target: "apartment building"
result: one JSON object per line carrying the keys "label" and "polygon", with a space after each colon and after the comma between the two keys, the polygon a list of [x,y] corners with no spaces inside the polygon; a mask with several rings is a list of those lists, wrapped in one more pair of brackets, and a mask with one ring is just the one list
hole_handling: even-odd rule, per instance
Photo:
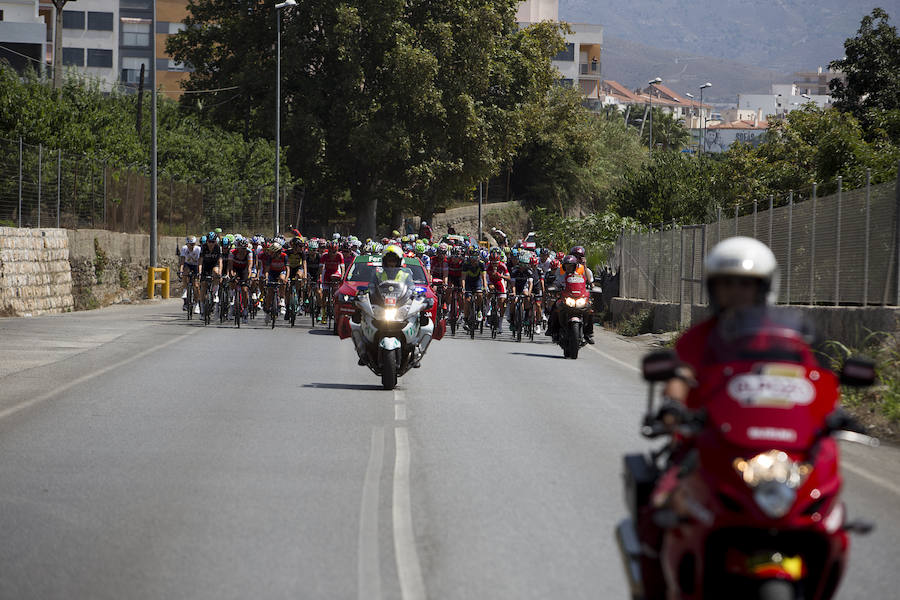
{"label": "apartment building", "polygon": [[[145,88],[150,89],[155,74],[160,88],[172,98],[180,94],[180,81],[186,77],[187,69],[164,52],[167,38],[181,30],[187,13],[187,3],[183,0],[157,0],[157,25],[155,35],[151,32],[153,0],[78,0],[68,2],[63,9],[61,59],[66,70],[72,70],[98,84],[103,92],[136,90],[139,84],[141,67],[145,69]],[[17,70],[22,71],[28,63],[39,70],[43,68],[48,71],[54,60],[53,51],[55,36],[55,6],[48,0],[0,0],[0,58],[6,58]]]}
{"label": "apartment building", "polygon": [[813,96],[817,95],[822,96],[830,95],[830,89],[829,85],[831,81],[836,79],[846,83],[846,74],[842,72],[825,69],[818,67],[817,71],[802,71],[794,73],[794,78],[793,85],[797,87],[801,93]]}
{"label": "apartment building", "polygon": [[737,109],[761,113],[764,117],[783,118],[790,112],[797,109],[810,102],[821,108],[826,108],[832,105],[832,99],[829,95],[815,94],[809,94],[795,84],[772,84],[770,94],[739,94]]}
{"label": "apartment building", "polygon": [[46,55],[46,48],[48,41],[43,20],[38,12],[38,4],[36,0],[1,0],[0,5],[0,60],[8,61],[12,67],[21,72],[30,66],[40,71],[44,65],[42,57]]}
{"label": "apartment building", "polygon": [[[595,103],[600,99],[603,29],[602,25],[578,23],[569,23],[572,33],[566,35],[566,47],[551,62],[559,71],[562,77],[562,84],[579,88],[584,98],[590,103]],[[518,5],[517,20],[522,26],[543,21],[558,21],[558,0],[525,0]]]}

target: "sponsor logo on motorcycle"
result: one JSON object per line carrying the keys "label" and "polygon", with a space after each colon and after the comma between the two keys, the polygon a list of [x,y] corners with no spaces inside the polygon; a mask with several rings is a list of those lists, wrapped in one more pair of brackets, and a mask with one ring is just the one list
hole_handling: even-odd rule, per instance
{"label": "sponsor logo on motorcycle", "polygon": [[815,396],[814,388],[810,382],[804,378],[766,374],[742,374],[731,379],[728,384],[728,395],[743,405],[756,407],[792,408],[797,405],[807,405],[811,403]]}
{"label": "sponsor logo on motorcycle", "polygon": [[747,430],[747,437],[752,440],[761,440],[783,442],[795,442],[797,439],[797,431],[789,429],[770,427],[749,427]]}

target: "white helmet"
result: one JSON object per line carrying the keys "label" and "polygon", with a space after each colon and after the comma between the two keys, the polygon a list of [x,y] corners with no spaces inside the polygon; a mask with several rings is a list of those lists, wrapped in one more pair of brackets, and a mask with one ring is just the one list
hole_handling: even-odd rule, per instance
{"label": "white helmet", "polygon": [[[757,278],[762,282],[765,301],[769,304],[773,304],[777,300],[779,279],[777,261],[771,250],[763,243],[753,238],[739,236],[729,238],[719,243],[710,251],[705,260],[705,280],[708,288],[712,280],[721,276],[736,276]],[[709,295],[712,303],[712,294]]]}
{"label": "white helmet", "polygon": [[423,221],[425,220],[421,221],[421,225],[423,226],[427,226],[427,221]]}

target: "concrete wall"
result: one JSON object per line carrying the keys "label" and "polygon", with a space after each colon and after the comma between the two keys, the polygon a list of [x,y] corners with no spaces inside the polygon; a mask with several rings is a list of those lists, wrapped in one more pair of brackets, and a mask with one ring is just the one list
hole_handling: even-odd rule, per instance
{"label": "concrete wall", "polygon": [[0,315],[9,316],[33,315],[69,311],[74,307],[69,259],[69,243],[64,229],[32,229],[0,227]]}
{"label": "concrete wall", "polygon": [[[821,341],[836,340],[848,345],[858,347],[863,345],[870,332],[885,332],[896,334],[900,328],[900,307],[848,307],[792,305],[790,309],[802,312],[812,323]],[[681,321],[685,324],[694,324],[709,316],[708,307],[704,305],[684,305],[685,314],[683,321],[679,318],[679,304],[656,302],[634,299],[614,298],[610,304],[614,322],[618,322],[637,312],[650,309],[653,317],[653,330],[657,332],[679,330]]]}
{"label": "concrete wall", "polygon": [[[72,287],[76,310],[90,309],[128,300],[142,299],[146,297],[146,280],[149,263],[149,235],[117,233],[104,230],[80,229],[67,231],[72,277]],[[181,238],[161,236],[158,243],[158,265],[172,268],[173,287],[171,294],[181,293],[179,284],[174,281],[178,261],[175,253]]]}
{"label": "concrete wall", "polygon": [[[482,206],[482,217],[483,231],[489,236],[491,226],[497,226],[511,237],[516,238],[523,236],[526,232],[522,230],[527,226],[528,214],[517,201],[486,204]],[[448,227],[452,225],[458,234],[477,236],[478,222],[477,204],[453,209],[434,215],[430,224],[437,239],[447,233]],[[493,242],[493,238],[489,237],[489,241]],[[418,219],[415,223],[418,229]]]}

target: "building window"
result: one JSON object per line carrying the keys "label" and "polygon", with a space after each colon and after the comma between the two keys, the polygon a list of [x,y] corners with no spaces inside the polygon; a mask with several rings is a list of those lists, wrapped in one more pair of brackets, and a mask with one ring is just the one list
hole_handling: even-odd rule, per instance
{"label": "building window", "polygon": [[123,18],[121,26],[122,32],[122,45],[132,47],[146,47],[150,45],[150,31],[151,25],[149,21],[144,19],[139,19]]}
{"label": "building window", "polygon": [[168,71],[185,71],[185,66],[183,62],[178,62],[172,59],[168,59]]}
{"label": "building window", "polygon": [[0,10],[0,21],[3,21],[4,15],[3,10]]}
{"label": "building window", "polygon": [[63,60],[63,65],[70,66],[75,66],[84,67],[84,48],[79,48],[63,47],[63,52],[62,56]]}
{"label": "building window", "polygon": [[168,33],[171,35],[175,35],[185,30],[186,26],[183,22],[169,22]]}
{"label": "building window", "polygon": [[148,10],[152,10],[152,0],[120,0],[120,8],[123,9]]}
{"label": "building window", "polygon": [[85,11],[77,11],[63,10],[63,29],[72,29],[85,30]]}
{"label": "building window", "polygon": [[141,65],[145,65],[145,82],[149,82],[151,75],[149,72],[149,58],[129,57],[122,57],[121,79],[123,83],[130,84],[138,84],[140,80],[140,75]]}
{"label": "building window", "polygon": [[557,61],[574,62],[574,57],[575,43],[567,43],[566,48],[554,56],[552,60]]}
{"label": "building window", "polygon": [[113,31],[113,13],[105,12],[88,12],[88,30],[109,31]]}
{"label": "building window", "polygon": [[113,54],[112,50],[106,49],[87,49],[87,67],[109,68],[113,68]]}

